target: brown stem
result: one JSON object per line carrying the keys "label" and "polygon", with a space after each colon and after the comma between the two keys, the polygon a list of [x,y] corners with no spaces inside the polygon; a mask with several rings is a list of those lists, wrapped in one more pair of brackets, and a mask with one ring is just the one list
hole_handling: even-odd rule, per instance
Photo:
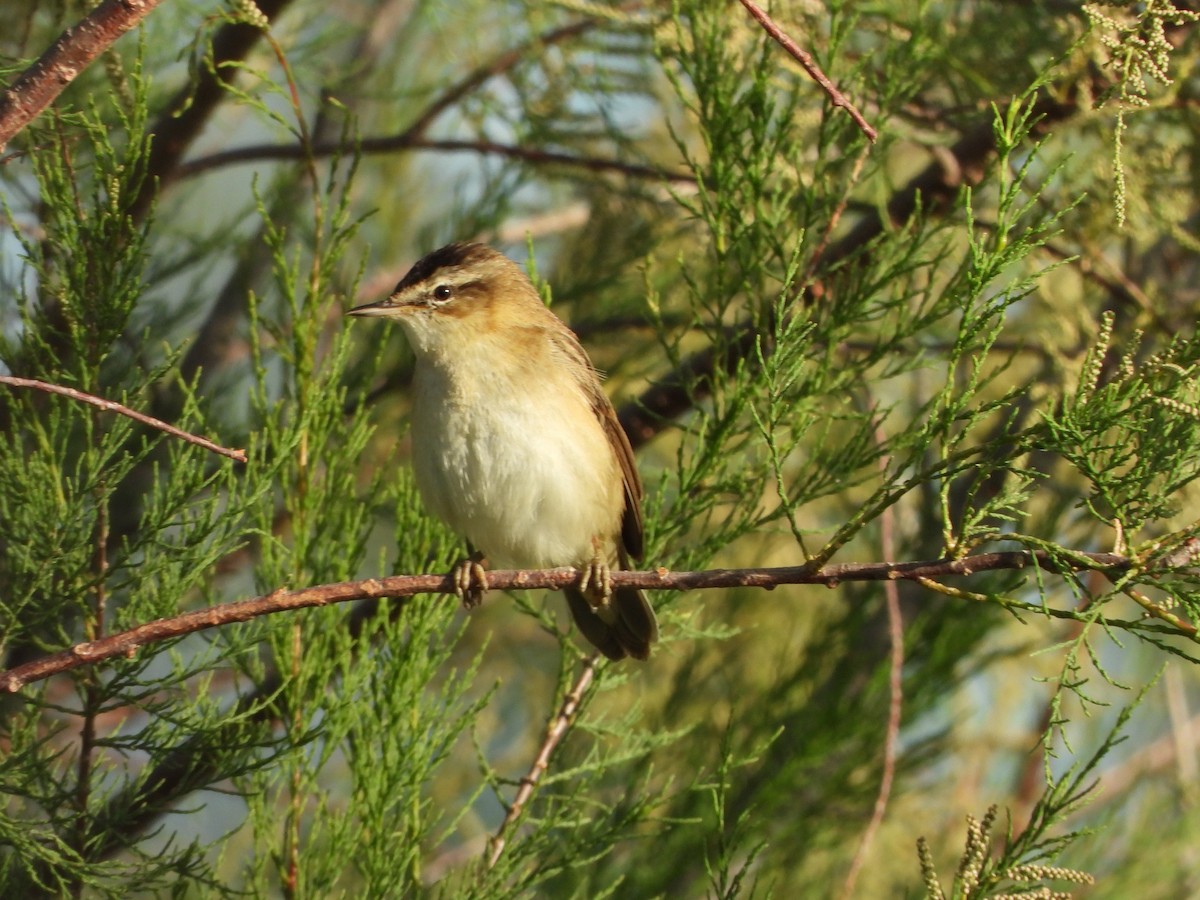
{"label": "brown stem", "polygon": [[71,82],[122,35],[136,25],[163,0],[105,0],[76,25],[66,30],[0,97],[0,152],[4,149],[9,141],[52,103]]}
{"label": "brown stem", "polygon": [[207,450],[243,463],[248,462],[245,450],[225,448],[207,439],[182,430],[159,419],[136,411],[114,401],[107,400],[72,388],[27,378],[0,375],[0,384],[6,384],[13,387],[25,387],[61,395],[93,406],[99,409],[117,413]]}
{"label": "brown stem", "polygon": [[[75,849],[81,859],[89,859],[88,837],[93,819],[89,810],[96,743],[96,720],[102,704],[102,695],[95,670],[89,670],[81,680],[83,691],[79,752],[76,769],[76,802]],[[96,588],[92,614],[86,625],[86,634],[90,642],[104,638],[107,600],[106,581],[108,566],[107,542],[109,537],[108,498],[104,479],[102,475],[93,493],[96,504],[95,550],[94,563]],[[73,896],[83,897],[83,883],[81,879],[73,885]],[[102,423],[96,421],[95,428],[99,431]],[[99,413],[92,414],[98,420]]]}
{"label": "brown stem", "polygon": [[519,818],[542,776],[548,769],[551,757],[568,732],[578,709],[594,678],[598,657],[594,654],[585,661],[583,670],[564,698],[557,714],[548,722],[544,739],[529,769],[523,778],[504,819],[488,843],[486,860],[487,868],[494,867],[501,857],[507,842],[507,832]]}
{"label": "brown stem", "polygon": [[196,175],[222,166],[244,162],[268,160],[294,160],[325,157],[358,151],[364,154],[385,153],[401,150],[430,150],[442,152],[471,152],[486,155],[504,156],[533,164],[555,164],[597,172],[612,172],[633,177],[680,183],[696,183],[693,173],[669,170],[599,157],[589,157],[481,140],[436,140],[423,138],[406,131],[396,135],[364,138],[356,142],[324,141],[316,142],[306,149],[302,144],[267,144],[247,146],[203,156],[179,166],[175,174],[180,178]]}
{"label": "brown stem", "polygon": [[[231,623],[247,621],[265,615],[362,599],[399,598],[421,593],[454,594],[454,574],[402,575],[322,585],[292,591],[278,590],[270,594],[159,619],[95,641],[86,641],[57,653],[0,672],[0,691],[15,692],[28,683],[119,656],[131,657],[144,646]],[[900,563],[885,562],[831,564],[816,570],[806,566],[675,572],[660,568],[653,571],[612,572],[613,588],[626,586],[662,590],[690,590],[737,587],[773,588],[785,584],[820,584],[833,588],[843,581],[881,581],[910,580],[937,586],[933,579],[951,576],[967,576],[983,571],[1023,569],[1034,565],[1052,572],[1095,570],[1126,571],[1135,561],[1119,554],[1074,551],[1067,555],[1036,551],[998,551],[959,559]],[[544,570],[498,570],[487,573],[491,589],[560,589],[578,582],[582,573],[571,566]],[[1076,619],[1079,612],[1029,604],[1019,608],[1059,618]],[[1179,619],[1159,627],[1166,632],[1196,638],[1196,628]],[[1148,623],[1103,618],[1108,626],[1132,629],[1155,630]],[[942,592],[957,596],[951,589],[941,588]],[[965,599],[988,599],[962,594]]]}
{"label": "brown stem", "polygon": [[874,142],[877,138],[877,133],[856,108],[837,88],[822,71],[810,54],[798,46],[771,18],[767,13],[750,0],[739,0],[742,4],[762,26],[766,32],[790,54],[825,92],[835,107],[844,109],[870,141]]}

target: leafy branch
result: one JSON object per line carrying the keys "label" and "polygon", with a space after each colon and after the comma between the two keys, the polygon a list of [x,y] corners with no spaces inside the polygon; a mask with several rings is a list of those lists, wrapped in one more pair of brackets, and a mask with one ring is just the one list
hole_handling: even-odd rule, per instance
{"label": "leafy branch", "polygon": [[171,424],[118,403],[72,388],[42,381],[14,376],[0,375],[0,384],[33,389],[64,396],[106,411],[117,413],[152,428],[178,438],[186,442],[242,463],[248,462],[245,450],[226,448],[206,438],[186,431]]}
{"label": "leafy branch", "polygon": [[[830,564],[815,570],[807,566],[750,568],[676,572],[660,569],[649,571],[613,571],[613,587],[632,586],[647,590],[693,590],[742,587],[770,589],[789,584],[823,585],[832,588],[844,582],[881,582],[912,581],[958,598],[985,601],[991,598],[944,587],[935,581],[940,578],[1036,567],[1061,574],[1094,570],[1114,576],[1138,565],[1134,558],[1111,553],[1030,551],[1000,551],[954,559],[900,563],[888,562]],[[409,597],[423,593],[454,594],[455,573],[442,574],[400,575],[314,586],[296,590],[281,589],[265,595],[193,611],[143,624],[95,641],[80,642],[67,650],[0,672],[0,690],[14,692],[30,682],[120,656],[133,656],[139,648],[204,630],[279,613],[358,600]],[[578,581],[582,573],[571,566],[540,570],[489,570],[488,587],[499,590],[561,589]],[[1101,618],[1103,624],[1130,630],[1155,630],[1196,639],[1196,627],[1176,617],[1169,628],[1157,628],[1144,622]],[[1006,598],[1002,604],[1010,609],[1078,620],[1080,613]]]}

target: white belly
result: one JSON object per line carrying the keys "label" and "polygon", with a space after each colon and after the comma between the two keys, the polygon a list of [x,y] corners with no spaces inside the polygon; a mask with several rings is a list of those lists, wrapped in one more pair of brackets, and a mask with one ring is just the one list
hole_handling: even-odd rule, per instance
{"label": "white belly", "polygon": [[545,567],[588,564],[597,552],[596,537],[605,557],[611,553],[623,507],[623,491],[615,460],[602,429],[581,393],[545,390],[541,384],[526,385],[523,392],[504,388],[491,370],[489,392],[496,400],[483,405],[459,389],[453,391],[436,370],[419,370],[414,384],[413,463],[417,484],[426,507],[486,555],[492,567]]}

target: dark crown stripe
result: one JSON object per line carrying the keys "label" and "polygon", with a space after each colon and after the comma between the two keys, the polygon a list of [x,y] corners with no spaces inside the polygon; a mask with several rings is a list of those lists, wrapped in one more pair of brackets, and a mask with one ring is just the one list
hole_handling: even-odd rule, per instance
{"label": "dark crown stripe", "polygon": [[491,255],[493,251],[481,244],[466,242],[457,242],[445,246],[428,254],[417,262],[413,266],[396,287],[397,291],[428,279],[441,269],[457,268]]}

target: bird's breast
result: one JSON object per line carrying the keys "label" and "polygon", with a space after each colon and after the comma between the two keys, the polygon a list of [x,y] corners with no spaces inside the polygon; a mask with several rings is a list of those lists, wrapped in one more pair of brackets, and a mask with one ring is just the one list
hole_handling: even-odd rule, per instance
{"label": "bird's breast", "polygon": [[414,380],[413,463],[418,488],[428,509],[485,554],[494,567],[543,567],[587,564],[599,548],[605,556],[613,553],[624,502],[621,476],[607,438],[588,401],[569,371],[545,367],[532,378],[535,367],[525,366],[512,373],[499,370],[493,365],[464,363],[460,357],[449,370],[419,362]]}

